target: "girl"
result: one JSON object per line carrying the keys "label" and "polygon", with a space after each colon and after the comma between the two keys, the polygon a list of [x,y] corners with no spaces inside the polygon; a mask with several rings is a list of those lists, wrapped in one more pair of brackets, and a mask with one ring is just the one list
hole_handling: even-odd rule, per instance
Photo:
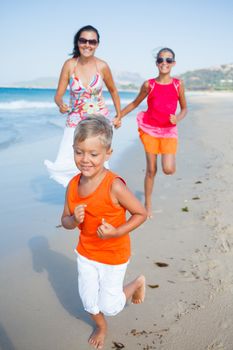
{"label": "girl", "polygon": [[[145,200],[145,205],[149,219],[152,217],[152,195],[154,180],[157,170],[157,156],[161,153],[161,159],[163,172],[168,175],[174,174],[176,167],[176,161],[175,157],[177,149],[177,123],[184,118],[187,112],[187,108],[183,83],[178,79],[170,77],[171,70],[175,65],[175,54],[170,48],[162,48],[158,53],[156,57],[156,65],[160,74],[155,78],[150,79],[144,82],[136,99],[123,109],[120,116],[123,117],[133,110],[147,97],[147,102],[148,108],[146,112],[138,112],[137,119],[139,135],[144,147],[146,156],[146,173],[144,182]],[[180,112],[176,115],[177,103],[179,101],[180,108]]]}
{"label": "girl", "polygon": [[[117,116],[113,121],[115,127],[120,126],[120,99],[108,64],[95,56],[95,52],[98,47],[100,37],[97,29],[90,25],[82,27],[75,35],[74,40],[73,57],[69,59],[65,62],[61,71],[59,82],[55,97],[55,101],[61,114],[67,114],[65,129],[56,160],[54,163],[47,160],[44,162],[48,169],[50,177],[66,187],[69,181],[78,171],[73,159],[73,137],[74,129],[81,120],[94,113],[109,118],[109,112],[106,107],[102,92],[104,83],[106,84],[113,101]],[[64,104],[63,97],[69,84],[70,90],[70,105]]]}

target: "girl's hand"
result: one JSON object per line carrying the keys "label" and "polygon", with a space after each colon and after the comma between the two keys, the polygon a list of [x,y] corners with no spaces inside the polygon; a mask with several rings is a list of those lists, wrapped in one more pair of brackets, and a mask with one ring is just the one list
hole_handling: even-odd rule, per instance
{"label": "girl's hand", "polygon": [[102,224],[98,227],[97,231],[97,235],[102,239],[106,239],[110,238],[118,236],[117,235],[117,229],[110,224],[105,221],[105,219],[102,219]]}
{"label": "girl's hand", "polygon": [[64,114],[68,112],[69,112],[69,106],[67,104],[63,103],[59,106],[59,109],[60,113]]}
{"label": "girl's hand", "polygon": [[170,122],[175,125],[179,122],[178,121],[176,115],[172,115],[171,113],[170,118]]}
{"label": "girl's hand", "polygon": [[121,117],[116,116],[116,118],[115,116],[112,122],[114,126],[116,129],[120,127],[121,127]]}
{"label": "girl's hand", "polygon": [[85,216],[85,209],[87,205],[86,204],[83,204],[79,205],[75,207],[73,216],[75,221],[77,222],[77,224],[83,223]]}

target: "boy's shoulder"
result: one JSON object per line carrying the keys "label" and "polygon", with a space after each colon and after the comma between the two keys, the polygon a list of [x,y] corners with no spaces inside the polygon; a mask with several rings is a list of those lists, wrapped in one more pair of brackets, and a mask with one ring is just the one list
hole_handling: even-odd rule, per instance
{"label": "boy's shoulder", "polygon": [[125,184],[126,184],[125,180],[118,174],[110,170],[108,170],[108,174],[107,174],[111,179],[113,182],[115,179],[119,179]]}
{"label": "boy's shoulder", "polygon": [[110,190],[110,192],[115,189],[122,185],[126,186],[126,183],[124,179],[118,174],[108,169],[106,174],[102,182],[103,184],[104,182],[104,187],[106,188],[109,193]]}
{"label": "boy's shoulder", "polygon": [[78,173],[78,174],[73,177],[72,177],[67,186],[67,189],[70,189],[71,188],[78,183],[81,175],[81,173]]}
{"label": "boy's shoulder", "polygon": [[[126,183],[126,181],[118,174],[108,169],[105,176],[103,180],[109,181],[112,182],[116,179],[120,179],[125,185]],[[71,189],[75,186],[76,189],[78,187],[76,187],[79,182],[81,175],[81,173],[80,173],[76,175],[69,181],[67,188],[70,189]]]}

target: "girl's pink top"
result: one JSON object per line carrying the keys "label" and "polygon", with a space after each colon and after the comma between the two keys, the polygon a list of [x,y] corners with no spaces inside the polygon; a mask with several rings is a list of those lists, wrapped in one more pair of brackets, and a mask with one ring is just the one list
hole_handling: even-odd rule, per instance
{"label": "girl's pink top", "polygon": [[155,137],[173,138],[177,138],[177,126],[170,122],[170,115],[176,113],[177,105],[179,98],[180,80],[173,78],[171,83],[167,84],[160,84],[154,79],[149,79],[149,93],[147,99],[148,110],[144,112],[142,111],[138,113],[137,118],[138,127],[143,131],[148,134]]}

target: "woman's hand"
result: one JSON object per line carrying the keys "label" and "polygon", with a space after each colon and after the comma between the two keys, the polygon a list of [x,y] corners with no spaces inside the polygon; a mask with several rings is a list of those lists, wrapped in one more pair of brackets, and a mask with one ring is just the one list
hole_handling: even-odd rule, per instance
{"label": "woman's hand", "polygon": [[69,106],[67,104],[63,103],[59,105],[59,109],[60,113],[64,114],[68,112],[69,112]]}
{"label": "woman's hand", "polygon": [[113,118],[112,122],[114,126],[116,129],[120,127],[121,127],[122,122],[121,121],[121,117],[119,116],[117,116]]}

